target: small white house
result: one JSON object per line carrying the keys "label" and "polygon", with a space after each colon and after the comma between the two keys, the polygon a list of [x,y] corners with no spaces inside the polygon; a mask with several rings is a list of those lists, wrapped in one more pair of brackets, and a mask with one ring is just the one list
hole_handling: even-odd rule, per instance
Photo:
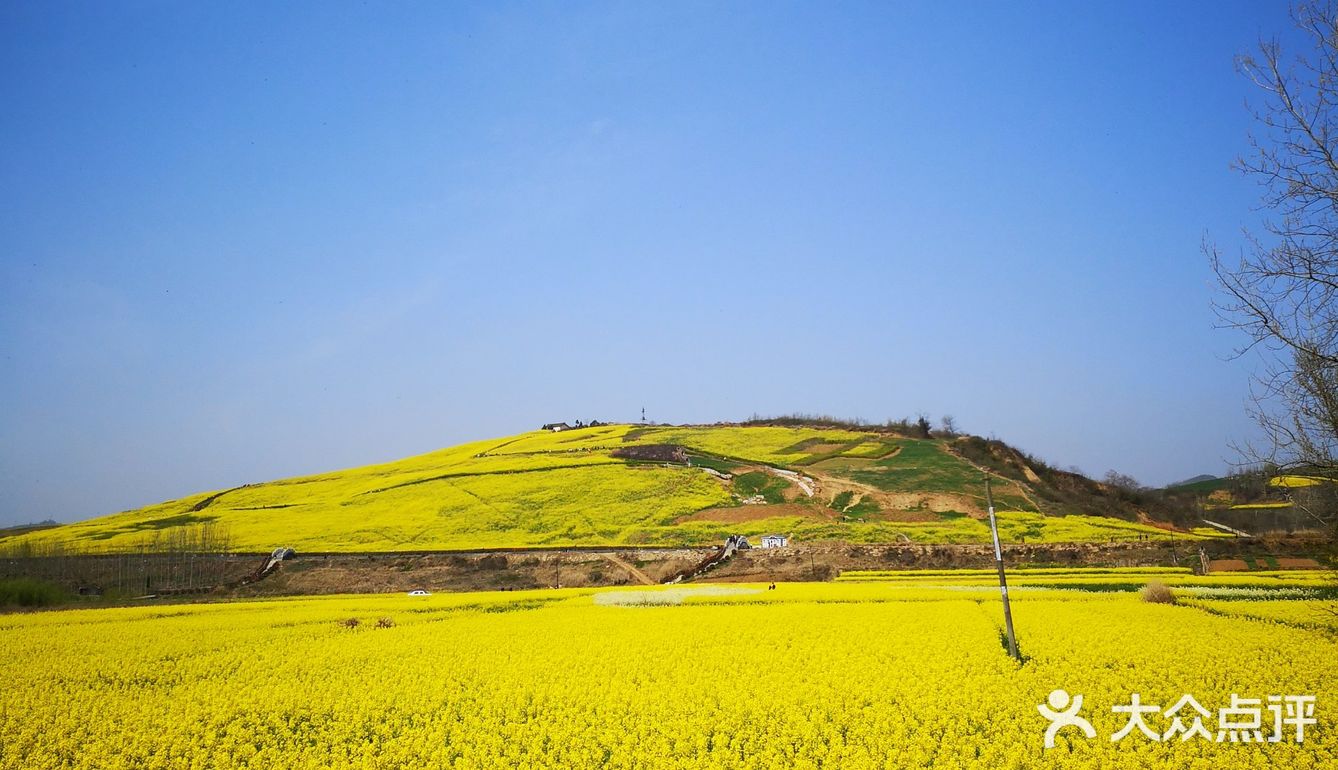
{"label": "small white house", "polygon": [[783,535],[775,534],[766,535],[761,538],[761,548],[781,548],[788,546],[788,537]]}

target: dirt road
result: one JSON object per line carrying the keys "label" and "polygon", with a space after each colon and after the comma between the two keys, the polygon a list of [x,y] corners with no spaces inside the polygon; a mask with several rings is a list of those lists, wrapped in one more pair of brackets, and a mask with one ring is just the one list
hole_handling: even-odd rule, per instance
{"label": "dirt road", "polygon": [[614,554],[602,554],[610,562],[624,570],[639,582],[645,585],[655,585],[656,581],[651,578],[635,566]]}

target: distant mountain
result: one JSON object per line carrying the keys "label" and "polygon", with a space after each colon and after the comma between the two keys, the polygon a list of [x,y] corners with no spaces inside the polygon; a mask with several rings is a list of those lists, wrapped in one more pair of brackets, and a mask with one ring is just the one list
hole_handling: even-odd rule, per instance
{"label": "distant mountain", "polygon": [[1185,486],[1207,482],[1218,481],[1219,477],[1207,474],[1200,474],[1184,480],[1167,485],[1167,488],[1172,488]]}

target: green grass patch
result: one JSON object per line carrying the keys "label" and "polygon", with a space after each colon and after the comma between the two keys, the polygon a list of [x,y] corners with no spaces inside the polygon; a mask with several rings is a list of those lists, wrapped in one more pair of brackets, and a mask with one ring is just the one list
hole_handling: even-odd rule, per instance
{"label": "green grass patch", "polygon": [[963,493],[980,486],[981,478],[980,472],[960,458],[947,452],[940,441],[907,439],[903,442],[901,451],[892,457],[876,461],[870,466],[851,469],[842,473],[853,480],[868,484],[884,491]]}
{"label": "green grass patch", "polygon": [[760,471],[753,471],[734,477],[734,490],[740,497],[749,497],[760,494],[769,503],[776,504],[785,502],[784,493],[789,487],[789,483],[784,480]]}
{"label": "green grass patch", "polygon": [[849,517],[859,519],[881,512],[881,509],[877,502],[866,496],[854,505],[847,509],[844,513]]}
{"label": "green grass patch", "polygon": [[848,519],[861,519],[873,514],[879,513],[881,509],[877,502],[865,496],[857,500],[854,491],[847,490],[839,493],[834,497],[830,505],[832,509],[842,513]]}

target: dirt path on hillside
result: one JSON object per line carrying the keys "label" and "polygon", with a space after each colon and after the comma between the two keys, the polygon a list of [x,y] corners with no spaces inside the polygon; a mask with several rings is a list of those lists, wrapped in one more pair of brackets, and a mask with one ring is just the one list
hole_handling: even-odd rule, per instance
{"label": "dirt path on hillside", "polygon": [[645,573],[627,561],[613,554],[603,554],[605,559],[624,570],[643,585],[657,585],[656,581],[651,578]]}
{"label": "dirt path on hillside", "polygon": [[799,487],[807,497],[813,497],[816,490],[814,485],[818,483],[816,478],[805,476],[804,474],[792,471],[788,471],[769,466],[762,466],[764,471],[776,477],[784,480]]}

